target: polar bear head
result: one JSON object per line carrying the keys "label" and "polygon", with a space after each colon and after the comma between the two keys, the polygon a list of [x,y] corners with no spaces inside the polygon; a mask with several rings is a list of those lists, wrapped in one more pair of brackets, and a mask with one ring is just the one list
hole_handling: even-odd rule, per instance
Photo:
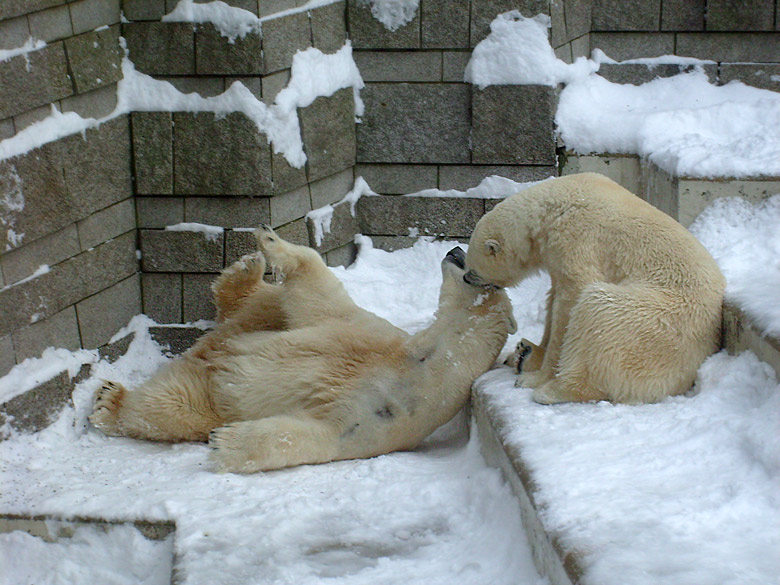
{"label": "polar bear head", "polygon": [[511,287],[538,269],[540,262],[538,250],[531,235],[533,231],[528,223],[528,219],[503,202],[481,218],[477,224],[471,237],[465,262],[467,270],[464,280],[473,285],[493,285],[501,287]]}

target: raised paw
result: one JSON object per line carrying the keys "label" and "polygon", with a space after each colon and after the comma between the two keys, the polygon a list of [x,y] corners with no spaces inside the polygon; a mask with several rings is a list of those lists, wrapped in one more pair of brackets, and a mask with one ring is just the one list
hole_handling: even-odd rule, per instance
{"label": "raised paw", "polygon": [[126,391],[125,387],[118,383],[105,380],[97,392],[92,414],[88,417],[90,422],[97,428],[107,434],[119,434],[118,421],[118,417]]}
{"label": "raised paw", "polygon": [[523,371],[523,365],[529,355],[536,346],[527,340],[523,338],[517,345],[513,353],[505,360],[504,364],[513,368],[517,374]]}

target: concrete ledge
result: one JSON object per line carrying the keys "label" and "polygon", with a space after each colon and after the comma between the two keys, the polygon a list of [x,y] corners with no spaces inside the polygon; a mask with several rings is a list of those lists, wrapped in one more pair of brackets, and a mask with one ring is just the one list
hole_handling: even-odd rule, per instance
{"label": "concrete ledge", "polygon": [[736,355],[748,350],[752,351],[760,360],[770,365],[780,380],[780,339],[764,335],[751,321],[745,313],[735,306],[728,304],[724,304],[723,311],[723,346],[731,355]]}
{"label": "concrete ledge", "polygon": [[566,551],[554,534],[549,534],[545,529],[539,517],[534,495],[536,488],[534,481],[522,460],[522,453],[510,445],[505,444],[502,439],[506,427],[511,426],[512,421],[503,420],[489,413],[485,398],[477,392],[472,392],[472,409],[479,433],[483,456],[488,464],[500,469],[511,487],[520,504],[523,523],[530,544],[535,565],[540,574],[547,577],[552,585],[578,585],[581,581],[582,572],[577,551]]}

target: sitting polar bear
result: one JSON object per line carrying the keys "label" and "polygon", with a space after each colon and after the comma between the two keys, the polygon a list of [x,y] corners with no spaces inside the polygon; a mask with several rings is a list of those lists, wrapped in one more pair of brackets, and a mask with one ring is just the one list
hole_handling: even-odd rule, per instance
{"label": "sitting polar bear", "polygon": [[[383,319],[356,306],[341,284],[314,250],[283,241],[265,225],[255,232],[262,252],[243,259],[224,271],[213,285],[219,325],[135,391],[128,391],[118,383],[106,382],[98,392],[90,422],[107,434],[163,441],[208,441],[218,470],[248,473],[310,463],[374,456],[396,450],[410,449],[450,418],[467,402],[473,380],[489,369],[516,328],[506,291],[468,285],[463,281],[465,253],[455,247],[442,262],[443,281],[436,318],[429,328],[411,336]],[[265,261],[285,276],[282,285],[264,282]]]}
{"label": "sitting polar bear", "polygon": [[539,268],[548,270],[552,284],[548,296],[544,335],[538,346],[524,340],[518,346],[515,359],[520,373],[516,385],[535,389],[532,397],[541,404],[606,400],[625,403],[652,402],[688,391],[703,360],[719,347],[722,299],[726,281],[707,250],[680,224],[604,176],[587,172],[546,181],[509,197],[480,219],[473,233],[466,258],[468,283],[512,286]]}

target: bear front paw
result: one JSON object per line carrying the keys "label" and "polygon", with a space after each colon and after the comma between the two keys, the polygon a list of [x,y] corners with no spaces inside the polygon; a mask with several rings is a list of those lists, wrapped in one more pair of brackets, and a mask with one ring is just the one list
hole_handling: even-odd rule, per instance
{"label": "bear front paw", "polygon": [[109,381],[103,381],[103,383],[97,392],[92,414],[88,418],[91,424],[102,431],[107,434],[118,434],[118,416],[126,390],[121,384]]}

